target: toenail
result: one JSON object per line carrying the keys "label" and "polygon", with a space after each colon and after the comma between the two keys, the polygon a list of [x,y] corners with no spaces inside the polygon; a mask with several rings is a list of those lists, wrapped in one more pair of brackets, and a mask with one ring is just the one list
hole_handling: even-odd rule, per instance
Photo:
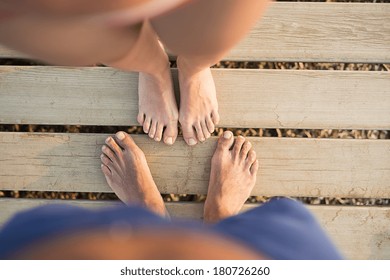
{"label": "toenail", "polygon": [[106,150],[106,146],[102,146],[101,150],[104,152]]}
{"label": "toenail", "polygon": [[232,136],[232,132],[228,131],[225,131],[223,135],[224,138],[226,139],[230,139]]}
{"label": "toenail", "polygon": [[119,140],[123,140],[125,138],[125,134],[122,132],[118,132],[117,134],[116,132],[116,136]]}
{"label": "toenail", "polygon": [[164,142],[169,145],[172,145],[173,143],[173,138],[171,137],[167,137],[169,138],[166,138]]}
{"label": "toenail", "polygon": [[203,142],[205,141],[205,138],[201,138],[200,141]]}
{"label": "toenail", "polygon": [[160,139],[161,138],[157,137],[153,140],[158,141],[160,141]]}
{"label": "toenail", "polygon": [[195,139],[191,138],[189,139],[188,140],[188,144],[191,146],[196,144],[197,143]]}
{"label": "toenail", "polygon": [[105,140],[105,144],[106,142],[107,144],[111,141],[111,137],[109,137]]}

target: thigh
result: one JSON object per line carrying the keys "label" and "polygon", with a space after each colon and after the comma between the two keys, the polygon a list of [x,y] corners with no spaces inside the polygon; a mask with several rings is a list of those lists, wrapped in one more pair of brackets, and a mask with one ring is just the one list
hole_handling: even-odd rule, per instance
{"label": "thigh", "polygon": [[219,52],[222,50],[227,50],[234,46],[250,29],[261,15],[270,1],[266,0],[194,0],[189,3],[162,15],[152,19],[151,23],[162,41],[168,48],[177,54],[201,54],[209,52]]}
{"label": "thigh", "polygon": [[25,15],[7,19],[4,21],[0,22],[0,41],[1,43],[35,58],[51,63],[66,65],[85,65],[92,64],[103,61],[113,61],[118,59],[127,53],[138,37],[141,26],[141,24],[137,24],[132,26],[115,27],[92,21],[88,17],[70,18],[42,17],[30,15]]}

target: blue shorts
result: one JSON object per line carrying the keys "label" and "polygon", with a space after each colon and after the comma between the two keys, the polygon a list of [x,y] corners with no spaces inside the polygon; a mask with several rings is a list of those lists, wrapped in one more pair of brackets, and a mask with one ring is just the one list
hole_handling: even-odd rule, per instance
{"label": "blue shorts", "polygon": [[138,229],[144,227],[149,227],[165,229],[174,228],[193,229],[199,231],[212,232],[229,238],[273,259],[342,259],[341,255],[314,218],[300,202],[286,198],[274,198],[268,202],[247,212],[227,218],[213,225],[204,225],[199,222],[192,221],[168,220],[140,207],[132,207],[122,206],[92,210],[66,205],[48,205],[39,207],[16,214],[13,218],[4,225],[0,232],[0,259],[13,258],[11,254],[37,242],[62,234],[71,233],[81,230],[114,226],[119,224]]}

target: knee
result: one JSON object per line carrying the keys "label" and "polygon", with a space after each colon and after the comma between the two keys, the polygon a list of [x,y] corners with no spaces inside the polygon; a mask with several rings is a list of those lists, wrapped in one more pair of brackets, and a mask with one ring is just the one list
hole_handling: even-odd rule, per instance
{"label": "knee", "polygon": [[88,22],[74,20],[53,22],[49,19],[41,18],[30,18],[26,17],[17,21],[13,21],[6,25],[0,27],[0,41],[7,46],[25,54],[29,57],[47,62],[46,63],[74,66],[90,65],[98,62],[114,60],[119,58],[129,51],[129,50],[136,40],[140,30],[140,25],[117,28],[92,24]]}

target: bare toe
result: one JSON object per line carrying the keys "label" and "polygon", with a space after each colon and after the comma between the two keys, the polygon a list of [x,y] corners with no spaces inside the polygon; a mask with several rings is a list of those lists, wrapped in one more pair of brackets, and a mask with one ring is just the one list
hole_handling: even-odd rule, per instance
{"label": "bare toe", "polygon": [[248,170],[251,166],[256,160],[256,152],[254,150],[250,150],[250,153],[249,151],[248,156],[246,162],[246,163]]}
{"label": "bare toe", "polygon": [[204,136],[202,128],[200,123],[196,123],[194,126],[195,128],[196,134],[197,132],[197,137],[200,142],[204,142],[205,140],[205,136]]}
{"label": "bare toe", "polygon": [[259,162],[257,159],[252,165],[250,168],[250,173],[254,176],[256,176],[257,172],[259,168]]}
{"label": "bare toe", "polygon": [[235,158],[239,157],[239,156],[241,152],[242,147],[245,141],[245,138],[241,136],[238,136],[235,141],[233,149],[233,157]]}
{"label": "bare toe", "polygon": [[206,119],[206,124],[209,132],[212,133],[214,132],[215,128],[215,126],[211,118],[211,117],[208,116]]}
{"label": "bare toe", "polygon": [[214,125],[218,125],[220,119],[218,111],[214,110],[213,109],[211,116],[212,122],[213,120]]}
{"label": "bare toe", "polygon": [[157,121],[153,120],[152,119],[152,123],[148,134],[150,138],[154,138],[155,136],[155,135],[157,128]]}
{"label": "bare toe", "polygon": [[118,144],[116,143],[112,137],[108,137],[105,142],[108,147],[118,156],[121,154],[122,150]]}
{"label": "bare toe", "polygon": [[242,159],[242,160],[246,160],[247,157],[250,150],[251,150],[252,146],[252,144],[248,141],[246,140],[242,147],[241,151],[240,156]]}
{"label": "bare toe", "polygon": [[106,165],[102,164],[101,165],[101,169],[104,175],[106,176],[110,176],[112,175],[111,171]]}
{"label": "bare toe", "polygon": [[210,138],[211,135],[208,129],[205,121],[203,121],[202,123],[201,121],[201,126],[203,133],[203,134],[206,139]]}
{"label": "bare toe", "polygon": [[195,133],[194,128],[193,129],[192,125],[182,125],[183,137],[186,142],[189,146],[193,146],[193,145],[197,144],[197,137]]}
{"label": "bare toe", "polygon": [[105,154],[101,154],[100,159],[101,157],[101,162],[106,166],[108,166],[112,164],[112,162]]}
{"label": "bare toe", "polygon": [[130,135],[122,131],[118,131],[115,136],[117,144],[125,150],[130,150],[139,149]]}
{"label": "bare toe", "polygon": [[164,133],[164,143],[170,145],[172,145],[175,141],[177,137],[178,132],[177,121],[176,121],[169,123],[166,127]]}
{"label": "bare toe", "polygon": [[139,112],[137,116],[137,119],[138,123],[142,126],[144,122],[145,118],[145,116],[143,112]]}
{"label": "bare toe", "polygon": [[115,154],[113,152],[108,146],[104,145],[102,147],[102,152],[112,161],[114,161],[116,158]]}
{"label": "bare toe", "polygon": [[149,133],[150,125],[151,125],[151,121],[150,117],[146,117],[146,118],[143,124],[143,129],[144,133]]}
{"label": "bare toe", "polygon": [[157,128],[154,138],[155,141],[160,141],[162,138],[163,128],[164,130],[164,125],[160,123],[158,123],[157,126]]}
{"label": "bare toe", "polygon": [[234,142],[233,133],[230,131],[225,131],[220,137],[218,141],[218,149],[223,150],[229,151],[232,146]]}

